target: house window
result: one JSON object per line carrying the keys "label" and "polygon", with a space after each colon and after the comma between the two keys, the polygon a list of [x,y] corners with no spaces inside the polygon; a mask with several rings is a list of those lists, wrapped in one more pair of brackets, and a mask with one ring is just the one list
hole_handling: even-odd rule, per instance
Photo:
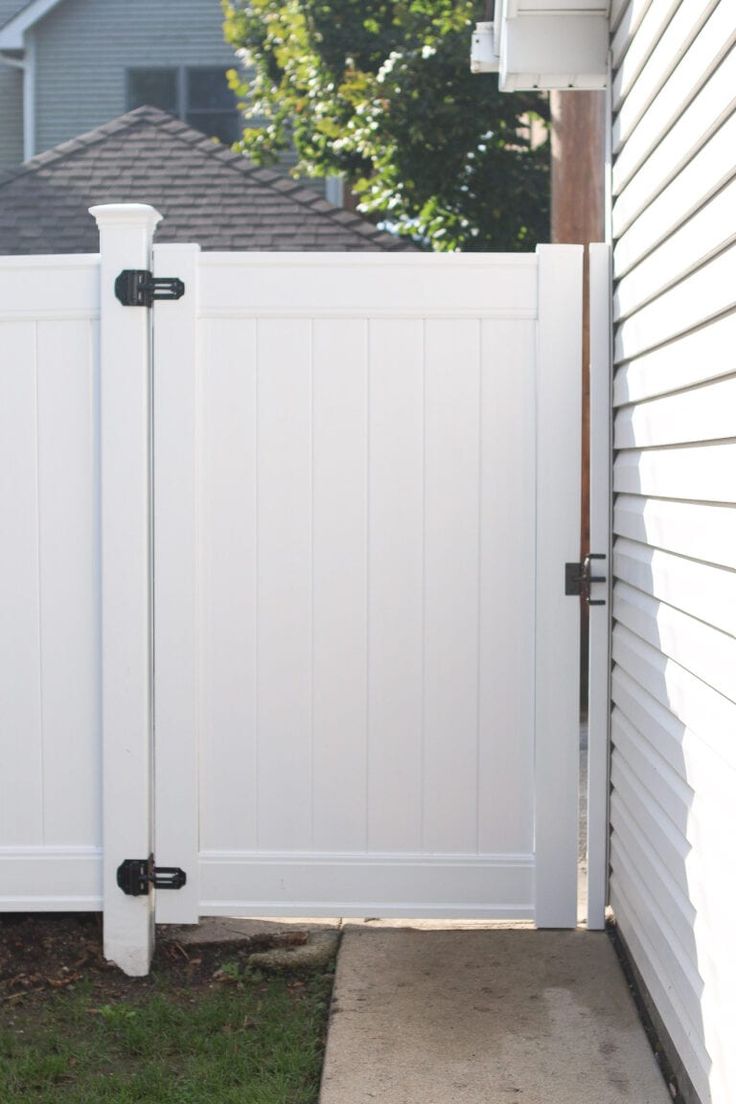
{"label": "house window", "polygon": [[191,126],[230,145],[240,137],[242,126],[234,95],[228,86],[224,70],[211,67],[130,68],[127,73],[127,110],[146,105],[157,107],[184,120]]}

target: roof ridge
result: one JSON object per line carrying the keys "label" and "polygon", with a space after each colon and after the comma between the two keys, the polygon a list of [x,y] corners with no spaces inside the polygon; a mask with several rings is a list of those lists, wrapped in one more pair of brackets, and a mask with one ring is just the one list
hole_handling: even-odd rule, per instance
{"label": "roof ridge", "polygon": [[35,172],[48,165],[54,163],[103,141],[111,135],[130,128],[143,122],[148,122],[157,125],[176,120],[171,116],[157,108],[145,105],[123,114],[73,138],[65,141],[24,161],[21,165],[8,171],[7,178],[2,180],[3,184],[10,180]]}
{"label": "roof ridge", "polygon": [[310,210],[341,229],[387,250],[411,248],[411,244],[380,229],[362,215],[331,203],[314,189],[303,185],[284,173],[255,164],[245,155],[219,143],[169,113],[145,104],[36,156],[6,174],[0,174],[0,191],[15,180],[51,168],[115,135],[145,126],[158,128],[162,133],[215,162],[286,198],[299,207]]}

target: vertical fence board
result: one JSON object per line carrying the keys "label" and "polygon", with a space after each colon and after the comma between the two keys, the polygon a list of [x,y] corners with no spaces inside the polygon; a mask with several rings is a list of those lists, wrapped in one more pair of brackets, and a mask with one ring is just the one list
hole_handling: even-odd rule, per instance
{"label": "vertical fence board", "polygon": [[479,675],[480,679],[479,728],[481,735],[478,782],[479,802],[479,851],[532,853],[534,793],[532,787],[534,747],[534,641],[528,626],[534,622],[535,525],[534,510],[535,470],[535,323],[525,321],[485,320],[481,336],[481,394],[482,446],[480,482],[481,512],[480,634]]}
{"label": "vertical fence board", "polygon": [[200,792],[201,844],[202,850],[232,849],[253,850],[257,847],[258,791],[257,724],[257,456],[257,322],[251,319],[220,319],[202,321],[201,424],[198,440],[199,470],[198,514],[200,639],[197,643],[201,676],[200,707]]}
{"label": "vertical fence board", "polygon": [[425,517],[424,540],[425,586],[424,625],[424,845],[429,851],[454,850],[470,853],[478,849],[477,779],[479,752],[479,563],[480,375],[480,326],[477,321],[429,320],[425,332]]}
{"label": "vertical fence board", "polygon": [[368,725],[368,846],[370,850],[418,850],[421,846],[423,623],[423,398],[422,323],[414,320],[372,320],[369,325],[368,564],[368,668],[369,672]]}
{"label": "vertical fence board", "polygon": [[297,319],[259,320],[258,349],[258,676],[259,846],[269,850],[308,850],[312,840],[311,775],[312,735],[312,552],[311,509],[312,483],[311,368],[311,326],[308,320]]}
{"label": "vertical fence board", "polygon": [[101,844],[99,714],[99,496],[97,438],[98,403],[95,338],[88,321],[49,321],[38,322],[38,424],[40,584],[42,598],[41,637],[44,785],[44,844],[59,846]]}
{"label": "vertical fence board", "polygon": [[42,719],[40,684],[40,605],[39,580],[36,363],[36,327],[33,322],[0,322],[2,353],[0,360],[0,513],[9,531],[0,544],[1,607],[0,626],[0,753],[4,767],[0,771],[0,838],[4,845],[40,845],[43,840],[43,796]]}
{"label": "vertical fence board", "polygon": [[314,813],[314,848],[319,851],[365,850],[366,841],[367,564],[367,384],[366,325],[364,320],[316,319],[313,325],[313,642],[313,799]]}

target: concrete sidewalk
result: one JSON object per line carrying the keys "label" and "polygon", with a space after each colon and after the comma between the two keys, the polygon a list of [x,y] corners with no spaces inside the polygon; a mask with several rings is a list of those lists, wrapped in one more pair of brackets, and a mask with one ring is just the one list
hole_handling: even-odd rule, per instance
{"label": "concrete sidewalk", "polygon": [[320,1104],[510,1104],[668,1104],[671,1099],[652,1054],[610,942],[604,933],[539,931],[528,928],[473,927],[468,930],[422,930],[347,923],[340,950]]}

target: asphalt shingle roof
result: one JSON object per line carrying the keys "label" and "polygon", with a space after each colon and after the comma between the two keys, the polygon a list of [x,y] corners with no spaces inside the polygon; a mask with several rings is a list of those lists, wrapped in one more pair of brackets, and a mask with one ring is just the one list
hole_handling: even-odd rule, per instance
{"label": "asphalt shingle roof", "polygon": [[272,170],[261,168],[156,108],[141,107],[32,159],[0,180],[0,254],[25,254],[97,252],[98,230],[87,209],[94,204],[116,202],[147,202],[156,207],[164,217],[156,232],[157,242],[198,242],[204,250],[390,251],[414,248],[406,241],[382,232],[362,217],[330,204],[314,191]]}

